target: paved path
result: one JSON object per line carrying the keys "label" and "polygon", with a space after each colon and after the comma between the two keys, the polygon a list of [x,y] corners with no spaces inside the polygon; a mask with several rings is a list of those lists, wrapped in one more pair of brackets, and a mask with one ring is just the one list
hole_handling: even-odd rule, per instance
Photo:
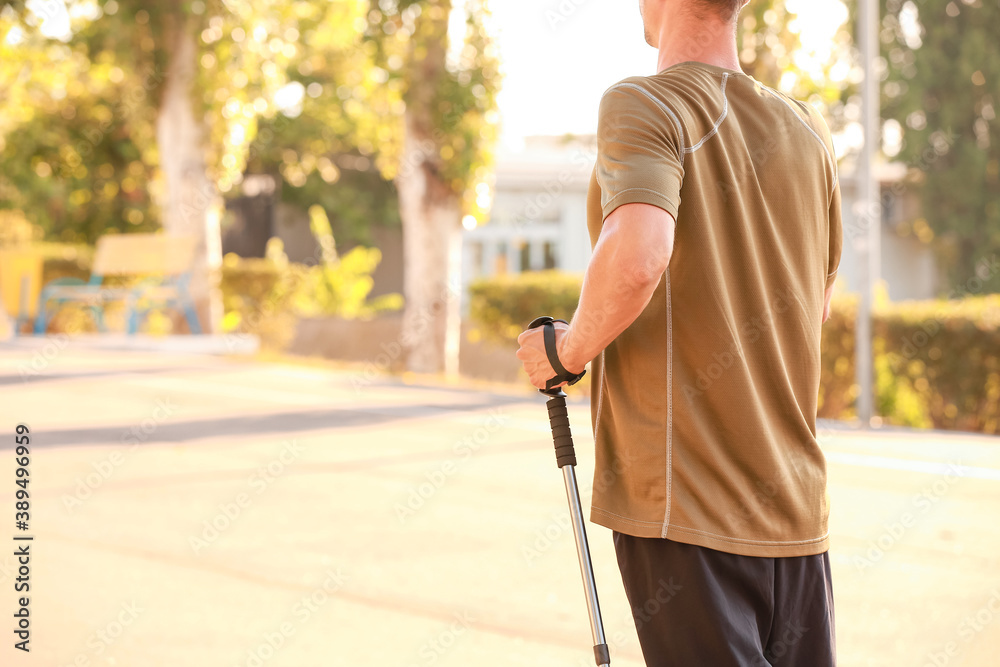
{"label": "paved path", "polygon": [[[0,664],[13,666],[294,667],[353,665],[388,667],[590,666],[589,633],[560,476],[553,464],[541,397],[421,387],[308,365],[271,365],[219,358],[78,349],[71,344],[43,349],[0,347],[0,403],[2,410],[0,516],[13,520],[13,428],[23,422],[32,430],[31,654],[14,651],[9,630],[0,649]],[[933,665],[996,666],[1000,650],[1000,439],[935,433],[864,433],[825,429],[821,438],[830,460],[833,548],[841,666],[903,667]],[[642,663],[607,530],[590,526],[599,589],[617,667],[639,667]],[[0,554],[0,613],[9,620],[15,607],[12,527]],[[593,466],[586,404],[571,410],[581,457],[579,476],[588,488]]]}

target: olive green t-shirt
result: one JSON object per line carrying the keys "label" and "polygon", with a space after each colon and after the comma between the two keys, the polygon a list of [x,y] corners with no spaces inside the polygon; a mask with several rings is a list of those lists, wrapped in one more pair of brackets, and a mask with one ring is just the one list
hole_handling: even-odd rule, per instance
{"label": "olive green t-shirt", "polygon": [[819,113],[740,72],[688,61],[652,76],[629,78],[611,87],[602,98],[599,115],[598,158],[588,197],[588,228],[595,244],[606,217],[622,204],[643,203],[663,208],[676,219],[674,250],[669,266],[643,313],[594,362],[592,414],[597,445],[592,521],[634,536],[665,538],[737,554],[774,557],[820,554],[828,549],[826,470],[815,427],[820,373],[820,338],[825,289],[833,282],[840,259],[842,231],[837,167],[829,131]]}

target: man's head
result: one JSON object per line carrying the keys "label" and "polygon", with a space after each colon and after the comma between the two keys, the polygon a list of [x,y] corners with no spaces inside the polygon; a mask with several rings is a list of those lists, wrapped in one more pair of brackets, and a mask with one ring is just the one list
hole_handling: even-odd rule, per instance
{"label": "man's head", "polygon": [[646,42],[654,47],[658,47],[658,36],[665,21],[681,16],[698,19],[702,21],[721,22],[727,24],[734,24],[739,12],[750,0],[640,0],[640,9],[643,19]]}

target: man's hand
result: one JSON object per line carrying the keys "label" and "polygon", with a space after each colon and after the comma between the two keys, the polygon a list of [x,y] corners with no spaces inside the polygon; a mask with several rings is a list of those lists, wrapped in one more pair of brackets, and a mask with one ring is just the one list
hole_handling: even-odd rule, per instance
{"label": "man's hand", "polygon": [[[558,375],[549,362],[544,345],[544,327],[539,327],[534,329],[526,330],[519,335],[518,340],[520,347],[516,354],[528,375],[531,382],[536,388],[545,389],[547,381]],[[569,328],[564,322],[554,322],[557,354],[561,351],[564,339]],[[573,373],[580,373],[584,368],[577,368],[568,363],[561,354],[559,358],[567,370]],[[565,382],[556,386],[565,386]]]}

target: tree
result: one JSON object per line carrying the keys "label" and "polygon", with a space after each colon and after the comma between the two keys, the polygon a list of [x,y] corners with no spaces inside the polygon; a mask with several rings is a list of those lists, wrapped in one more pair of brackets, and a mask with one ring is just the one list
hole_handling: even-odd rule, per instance
{"label": "tree", "polygon": [[[738,46],[741,65],[744,71],[762,83],[786,93],[797,99],[808,100],[824,113],[833,132],[844,128],[849,107],[858,105],[860,101],[852,98],[860,72],[853,64],[852,31],[848,8],[841,4],[828,2],[826,7],[834,24],[829,26],[830,39],[805,50],[801,37],[803,27],[796,10],[811,0],[755,0],[743,10],[738,27]],[[836,10],[839,6],[842,13],[838,16]]]}
{"label": "tree", "polygon": [[385,76],[386,85],[374,91],[368,102],[377,115],[395,112],[397,122],[376,128],[372,144],[378,147],[378,161],[386,176],[394,179],[398,190],[404,235],[405,306],[402,342],[407,351],[407,368],[417,372],[437,372],[444,369],[449,338],[457,349],[459,283],[457,262],[463,213],[476,214],[476,189],[487,180],[492,147],[496,137],[496,96],[500,81],[496,51],[484,26],[488,16],[487,0],[470,0],[466,5],[465,37],[460,49],[449,43],[449,23],[453,10],[451,0],[371,0],[368,39],[374,45],[378,76]]}
{"label": "tree", "polygon": [[1000,92],[1000,54],[994,42],[1000,31],[1000,5],[994,0],[968,0],[964,2],[929,0],[920,3],[898,0],[884,0],[881,42],[887,69],[883,86],[883,118],[900,139],[897,158],[911,166],[909,184],[919,190],[925,220],[916,221],[911,232],[928,241],[936,237],[935,248],[956,292],[1000,291],[1000,276],[990,261],[1000,253],[1000,126],[996,121]]}
{"label": "tree", "polygon": [[[21,211],[53,241],[92,243],[107,231],[154,231],[159,225],[158,213],[151,205],[150,185],[154,177],[156,157],[154,134],[154,95],[162,80],[150,63],[121,66],[114,58],[91,58],[86,31],[89,21],[76,23],[80,31],[71,42],[50,38],[22,22],[19,15],[9,6],[0,13],[0,151],[0,206]],[[135,54],[143,53],[140,43],[135,43]]]}
{"label": "tree", "polygon": [[[155,141],[140,131],[135,138],[158,150],[144,150],[140,167],[160,167],[162,189],[162,226],[172,233],[191,234],[199,237],[199,259],[193,286],[201,319],[210,331],[221,317],[216,286],[219,261],[219,195],[239,184],[260,117],[272,119],[285,112],[294,113],[296,88],[287,89],[291,65],[308,59],[298,43],[304,27],[330,24],[320,43],[329,50],[336,44],[344,51],[358,40],[357,20],[363,20],[364,0],[340,0],[328,3],[281,0],[166,0],[154,4],[138,0],[106,0],[91,7],[91,14],[67,15],[60,39],[70,44],[52,44],[55,35],[43,35],[45,22],[55,22],[66,12],[62,0],[36,3],[29,12],[20,2],[9,4],[0,20],[6,34],[16,29],[18,40],[5,39],[4,54],[12,50],[12,71],[8,72],[5,57],[2,73],[21,83],[29,77],[28,93],[18,93],[0,100],[2,110],[16,109],[15,120],[0,124],[0,137],[8,138],[37,112],[38,91],[53,87],[49,63],[31,68],[30,61],[45,62],[45,52],[67,50],[74,68],[57,64],[57,75],[68,87],[79,87],[71,72],[83,77],[107,63],[118,73],[115,78],[133,86],[142,71],[154,73],[148,105],[155,120]],[[35,154],[61,145],[53,132],[40,140],[32,153],[30,141],[3,155]],[[60,156],[80,179],[82,157],[60,148]],[[151,123],[132,125],[130,116],[113,119],[123,128],[147,130]],[[0,187],[0,196],[24,192],[25,178],[15,187]],[[83,85],[81,97],[95,90]],[[64,111],[70,106],[49,105]]]}

